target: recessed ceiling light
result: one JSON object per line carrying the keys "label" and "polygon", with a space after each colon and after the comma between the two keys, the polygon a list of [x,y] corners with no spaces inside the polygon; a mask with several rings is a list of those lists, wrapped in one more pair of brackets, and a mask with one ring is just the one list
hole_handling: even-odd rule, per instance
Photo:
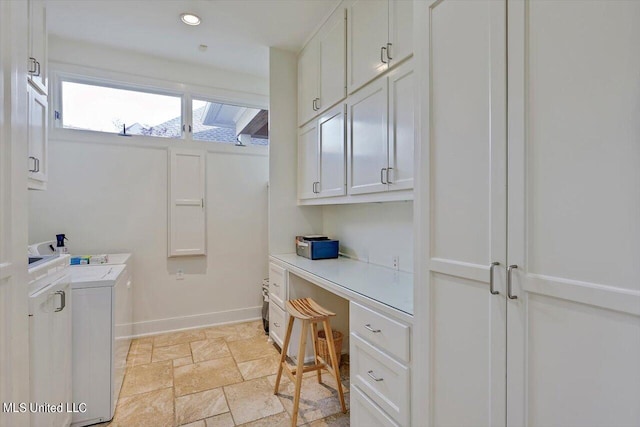
{"label": "recessed ceiling light", "polygon": [[189,13],[184,13],[180,15],[181,20],[185,23],[185,24],[195,26],[200,24],[201,22],[200,18],[197,15]]}

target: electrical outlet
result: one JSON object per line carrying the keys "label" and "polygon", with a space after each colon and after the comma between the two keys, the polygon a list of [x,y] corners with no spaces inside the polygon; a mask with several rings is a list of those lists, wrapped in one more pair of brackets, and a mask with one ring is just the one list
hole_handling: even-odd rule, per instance
{"label": "electrical outlet", "polygon": [[184,278],[184,270],[182,268],[178,268],[176,271],[176,280],[183,280]]}
{"label": "electrical outlet", "polygon": [[397,256],[393,256],[392,263],[393,267],[395,270],[399,270],[399,256],[395,255]]}

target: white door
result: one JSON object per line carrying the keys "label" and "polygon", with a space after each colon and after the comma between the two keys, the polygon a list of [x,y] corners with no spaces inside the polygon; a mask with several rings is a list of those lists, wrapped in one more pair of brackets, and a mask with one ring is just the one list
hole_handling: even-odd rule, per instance
{"label": "white door", "polygon": [[388,68],[388,60],[386,54],[388,39],[388,0],[355,0],[349,4],[347,15],[348,22],[347,26],[349,37],[347,37],[347,81],[348,93],[352,93]]}
{"label": "white door", "polygon": [[317,121],[315,120],[301,129],[298,138],[298,198],[301,200],[315,198],[318,184],[318,132]]}
{"label": "white door", "polygon": [[47,97],[39,93],[32,87],[28,84],[28,147],[29,151],[28,164],[29,187],[36,189],[44,189],[48,178],[48,147],[47,134],[48,110]]}
{"label": "white door", "polygon": [[640,2],[583,1],[565,2],[509,3],[509,246],[508,261],[512,266],[513,298],[508,300],[507,415],[508,426],[640,426],[640,126],[640,54]]}
{"label": "white door", "polygon": [[346,97],[346,29],[345,10],[342,8],[338,8],[327,23],[323,27],[318,37],[319,51],[319,99],[317,102],[317,107],[320,111],[325,110]]}
{"label": "white door", "polygon": [[317,39],[313,38],[301,53],[298,58],[298,124],[302,125],[307,122],[316,115],[319,92],[319,77],[318,73],[319,67],[319,48]]}
{"label": "white door", "polygon": [[189,150],[169,148],[169,192],[168,196],[169,204],[169,235],[168,256],[206,255],[206,215],[205,198],[206,152],[195,150]]}
{"label": "white door", "polygon": [[373,193],[388,190],[385,178],[388,162],[388,87],[386,77],[375,81],[360,90],[349,98],[347,106],[348,124],[348,189],[349,194]]}
{"label": "white door", "polygon": [[341,196],[346,194],[346,176],[345,169],[346,165],[345,152],[345,104],[339,104],[320,117],[318,121],[319,141],[319,165],[318,169],[319,173],[318,178],[319,183],[317,187],[318,197],[322,197]]}
{"label": "white door", "polygon": [[45,0],[29,0],[29,79],[38,89],[42,93],[46,95],[48,93],[47,62],[47,21]]}
{"label": "white door", "polygon": [[431,321],[430,358],[431,398],[429,426],[505,426],[505,365],[506,309],[505,286],[506,240],[506,42],[506,1],[482,0],[467,1],[438,0],[429,4],[427,29],[429,52],[429,111],[423,112],[422,119],[427,120],[429,132],[428,153],[430,177],[426,198],[430,201],[428,260],[429,314]]}
{"label": "white door", "polygon": [[389,0],[389,44],[387,48],[387,56],[389,59],[390,66],[396,65],[413,54],[413,2],[405,0]]}
{"label": "white door", "polygon": [[389,157],[388,170],[386,176],[389,186],[389,190],[413,189],[414,169],[414,101],[415,91],[413,62],[409,61],[390,73],[388,77],[389,81]]}

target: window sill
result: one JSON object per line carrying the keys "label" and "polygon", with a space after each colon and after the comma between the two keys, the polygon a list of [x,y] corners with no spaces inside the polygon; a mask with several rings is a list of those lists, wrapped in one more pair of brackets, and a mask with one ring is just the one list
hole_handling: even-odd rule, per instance
{"label": "window sill", "polygon": [[49,134],[49,141],[63,141],[85,143],[115,145],[113,146],[134,147],[165,150],[169,147],[178,147],[205,150],[208,152],[243,155],[264,156],[268,156],[268,146],[238,146],[229,143],[196,141],[179,138],[167,138],[143,136],[136,135],[130,136],[122,136],[115,134],[73,129],[66,129],[51,127]]}

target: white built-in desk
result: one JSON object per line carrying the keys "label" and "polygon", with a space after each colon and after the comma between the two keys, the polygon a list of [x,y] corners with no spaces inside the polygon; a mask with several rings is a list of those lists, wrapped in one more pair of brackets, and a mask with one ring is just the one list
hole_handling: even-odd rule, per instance
{"label": "white built-in desk", "polygon": [[413,274],[396,270],[343,257],[335,259],[319,260],[312,260],[292,254],[284,254],[270,256],[271,263],[276,263],[292,273],[350,301],[360,302],[386,312],[390,309],[403,320],[411,322],[413,315]]}
{"label": "white built-in desk", "polygon": [[411,348],[413,317],[413,274],[342,257],[328,260],[311,260],[292,254],[270,256],[270,336],[282,346],[287,317],[284,305],[287,298],[293,298],[291,284],[292,274],[348,301],[351,402],[351,425],[410,426],[412,352]]}

